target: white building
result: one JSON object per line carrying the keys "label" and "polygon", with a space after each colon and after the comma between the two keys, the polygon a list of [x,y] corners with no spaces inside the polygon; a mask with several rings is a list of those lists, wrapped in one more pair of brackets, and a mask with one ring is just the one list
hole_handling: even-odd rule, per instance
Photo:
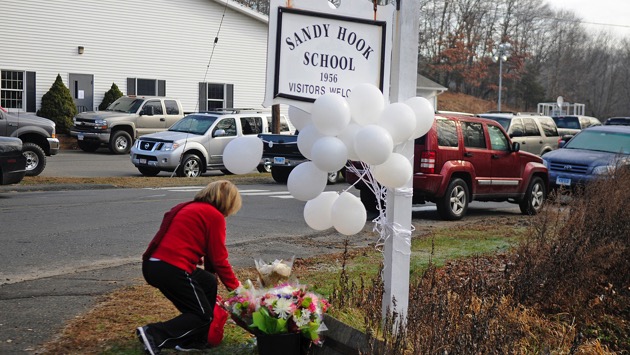
{"label": "white building", "polygon": [[261,108],[264,97],[268,18],[233,1],[217,0],[163,0],[141,1],[113,0],[100,1],[92,0],[2,0],[0,7],[2,18],[0,29],[2,44],[0,51],[0,105],[14,112],[36,112],[40,107],[41,99],[59,74],[70,91],[80,111],[96,109],[114,82],[124,94],[169,96],[181,99],[186,112],[209,109],[215,107],[246,107]]}

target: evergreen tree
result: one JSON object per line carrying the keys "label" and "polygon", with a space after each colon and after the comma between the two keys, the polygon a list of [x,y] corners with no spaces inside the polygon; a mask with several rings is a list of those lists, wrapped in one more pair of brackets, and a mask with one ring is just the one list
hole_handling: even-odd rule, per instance
{"label": "evergreen tree", "polygon": [[115,83],[112,83],[112,85],[110,89],[105,93],[103,100],[99,106],[98,105],[99,110],[105,110],[109,105],[122,96],[123,96],[123,94]]}
{"label": "evergreen tree", "polygon": [[50,119],[56,123],[57,132],[64,133],[68,133],[69,129],[72,125],[72,119],[78,112],[70,92],[63,82],[60,75],[58,74],[57,78],[47,93],[42,96],[41,103],[41,108],[37,112],[37,116],[44,117]]}

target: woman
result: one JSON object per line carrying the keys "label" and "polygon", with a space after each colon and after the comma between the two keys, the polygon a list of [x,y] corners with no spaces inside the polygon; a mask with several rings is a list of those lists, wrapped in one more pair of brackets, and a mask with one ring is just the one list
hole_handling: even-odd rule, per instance
{"label": "woman", "polygon": [[[177,205],[165,214],[159,230],[143,255],[142,272],[147,283],[159,289],[176,307],[182,314],[168,321],[149,324],[145,326],[137,328],[136,333],[148,354],[158,354],[161,348],[174,348],[182,350],[206,343],[216,299],[217,287],[216,273],[227,288],[231,291],[240,285],[228,260],[228,254],[225,243],[226,237],[226,217],[236,213],[240,209],[242,202],[238,189],[232,182],[221,180],[209,184],[195,196],[194,200]],[[198,268],[203,263],[204,269]]]}

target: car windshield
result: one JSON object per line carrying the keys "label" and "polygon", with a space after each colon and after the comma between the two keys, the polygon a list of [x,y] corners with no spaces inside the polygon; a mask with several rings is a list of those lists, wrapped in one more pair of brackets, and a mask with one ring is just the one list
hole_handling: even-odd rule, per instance
{"label": "car windshield", "polygon": [[614,153],[626,154],[630,154],[630,134],[618,132],[604,132],[597,130],[583,130],[567,143],[563,148],[572,149],[582,149]]}
{"label": "car windshield", "polygon": [[113,102],[112,104],[107,107],[106,111],[111,111],[129,113],[136,113],[142,104],[144,100],[142,99],[138,99],[126,97],[122,97]]}
{"label": "car windshield", "polygon": [[168,129],[169,131],[189,133],[193,134],[202,135],[210,128],[217,118],[216,116],[198,115],[190,115],[183,118],[174,124]]}
{"label": "car windshield", "polygon": [[575,129],[581,129],[580,124],[578,118],[579,117],[571,116],[556,116],[558,117],[553,117],[554,122],[555,121],[558,128]]}

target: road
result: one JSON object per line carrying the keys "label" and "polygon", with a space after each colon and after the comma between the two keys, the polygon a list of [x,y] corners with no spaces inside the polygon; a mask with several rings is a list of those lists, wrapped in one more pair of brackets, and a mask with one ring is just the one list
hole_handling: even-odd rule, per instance
{"label": "road", "polygon": [[[200,187],[176,187],[153,189],[112,189],[59,191],[51,190],[20,192],[0,189],[0,327],[0,353],[18,354],[35,352],[61,329],[64,322],[88,310],[98,297],[122,286],[142,283],[139,258],[158,227],[164,212],[177,203],[190,199]],[[284,184],[240,185],[244,203],[240,212],[228,219],[228,246],[231,261],[235,267],[253,267],[253,259],[259,257],[269,260],[294,256],[300,257],[341,251],[346,238],[332,230],[317,232],[307,227],[302,216],[304,202],[291,199]],[[43,176],[139,176],[127,157],[98,152],[92,154],[76,151],[63,151],[58,155],[50,158]],[[507,203],[472,203],[467,218],[479,218],[496,215],[518,215],[518,207]],[[415,226],[441,224],[433,205],[414,207],[413,220]],[[353,246],[364,246],[376,241],[369,222],[362,233],[348,239]],[[342,191],[347,184],[329,185],[328,190]]]}

